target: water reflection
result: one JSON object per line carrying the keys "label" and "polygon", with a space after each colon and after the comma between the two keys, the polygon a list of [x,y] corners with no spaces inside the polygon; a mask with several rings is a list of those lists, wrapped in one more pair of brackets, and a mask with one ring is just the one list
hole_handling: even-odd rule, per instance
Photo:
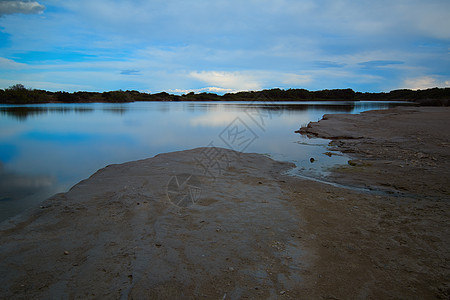
{"label": "water reflection", "polygon": [[0,105],[0,115],[10,116],[20,121],[25,121],[27,118],[41,115],[45,115],[53,113],[59,114],[78,113],[89,113],[94,111],[94,108],[80,107],[64,107],[66,106],[58,107],[34,106],[14,106]]}
{"label": "water reflection", "polygon": [[[197,112],[222,111],[266,110],[295,111],[312,111],[310,110],[322,111],[347,113],[354,112],[356,109],[361,111],[374,108],[381,109],[402,105],[411,105],[411,103],[405,102],[365,101],[305,101],[303,102],[254,102],[250,103],[244,102],[180,102],[176,103],[166,102],[156,102],[155,109],[160,112],[179,111]],[[6,105],[0,105],[0,115],[9,116],[14,118],[20,121],[24,121],[30,117],[55,113],[58,114],[81,113],[91,113],[98,109],[100,109],[105,112],[122,115],[128,112],[131,108],[125,104],[103,104],[94,103],[92,104],[67,104],[39,105],[26,105],[22,106]]]}
{"label": "water reflection", "polygon": [[5,166],[0,161],[0,221],[8,217],[18,214],[28,207],[31,207],[35,205],[37,196],[38,197],[43,200],[55,193],[54,187],[56,180],[50,176],[40,175],[21,174],[6,170]]}
{"label": "water reflection", "polygon": [[268,110],[291,111],[303,111],[315,109],[316,110],[321,110],[326,109],[330,111],[351,112],[354,108],[356,102],[342,102],[338,101],[330,102],[308,102],[296,102],[295,103],[289,102],[251,102],[253,103],[241,102],[213,103],[209,102],[204,103],[198,102],[190,103],[186,103],[186,107],[189,111],[196,112],[203,112],[221,110],[235,111],[254,110]]}
{"label": "water reflection", "polygon": [[[121,104],[95,103],[81,104],[55,104],[16,106],[0,105],[0,159],[3,163],[0,174],[0,221],[5,219],[28,207],[38,204],[52,193],[62,192],[106,165],[147,158],[162,153],[207,146],[212,143],[218,147],[230,147],[224,141],[224,130],[237,120],[253,132],[256,137],[244,151],[266,154],[276,159],[295,162],[302,173],[321,173],[331,164],[345,162],[346,157],[334,156],[330,157],[323,154],[327,140],[318,146],[312,146],[294,131],[311,121],[318,121],[324,114],[337,113],[358,113],[365,110],[386,108],[399,104],[390,102],[349,102],[330,101],[326,102],[252,102],[140,102]],[[312,156],[315,163],[309,162]]]}
{"label": "water reflection", "polygon": [[107,107],[103,108],[103,110],[104,112],[116,114],[121,115],[125,114],[128,110],[128,108],[123,106],[118,106],[120,107]]}

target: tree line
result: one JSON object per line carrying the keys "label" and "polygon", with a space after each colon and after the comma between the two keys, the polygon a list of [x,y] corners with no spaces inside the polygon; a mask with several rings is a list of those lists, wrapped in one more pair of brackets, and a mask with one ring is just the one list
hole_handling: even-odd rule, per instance
{"label": "tree line", "polygon": [[285,90],[277,88],[267,90],[230,93],[220,95],[213,93],[196,93],[192,92],[184,95],[175,95],[164,92],[152,94],[131,90],[124,91],[92,92],[81,91],[72,93],[61,91],[56,92],[34,89],[30,89],[21,84],[17,84],[5,89],[0,89],[0,104],[27,104],[50,103],[79,103],[100,102],[117,103],[141,101],[314,101],[321,100],[332,101],[337,100],[360,101],[372,100],[373,101],[409,101],[416,102],[422,105],[443,105],[448,106],[450,101],[450,88],[434,88],[423,90],[414,90],[404,89],[378,93],[356,92],[351,89],[336,89],[315,91],[311,91],[304,89],[289,89]]}

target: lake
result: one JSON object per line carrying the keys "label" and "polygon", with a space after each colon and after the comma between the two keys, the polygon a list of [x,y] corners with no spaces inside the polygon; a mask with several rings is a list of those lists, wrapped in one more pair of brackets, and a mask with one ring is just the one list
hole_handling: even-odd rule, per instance
{"label": "lake", "polygon": [[[319,178],[325,175],[330,166],[347,163],[348,158],[343,155],[325,156],[327,140],[305,138],[293,132],[311,121],[318,121],[324,114],[337,113],[355,113],[375,109],[384,109],[406,103],[386,102],[373,102],[332,101],[328,102],[251,102],[139,102],[120,104],[99,103],[79,104],[51,104],[18,106],[0,105],[0,222],[36,205],[55,193],[67,191],[70,187],[108,165],[152,157],[156,154],[207,146],[222,147],[240,151],[266,154],[274,159],[294,162],[297,166],[293,173],[308,177]],[[314,163],[309,162],[311,157],[315,158]]]}

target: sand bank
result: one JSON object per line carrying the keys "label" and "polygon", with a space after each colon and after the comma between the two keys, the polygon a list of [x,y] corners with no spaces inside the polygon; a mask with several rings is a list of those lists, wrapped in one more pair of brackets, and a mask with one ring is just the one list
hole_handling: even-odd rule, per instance
{"label": "sand bank", "polygon": [[[224,149],[199,148],[193,150],[164,154],[145,160],[106,167],[75,186],[67,193],[55,195],[39,207],[0,226],[0,297],[52,298],[209,299],[300,299],[401,298],[405,299],[444,298],[449,296],[449,200],[442,183],[426,183],[444,190],[417,189],[405,184],[403,193],[395,193],[396,185],[388,186],[392,193],[375,194],[358,192],[282,175],[292,165],[272,160],[262,155],[239,153]],[[341,137],[335,145],[355,156],[356,165],[347,167],[358,168],[358,177],[345,168],[336,170],[335,177],[346,183],[385,188],[370,175],[390,166],[384,176],[396,171],[397,160],[383,156],[383,164],[378,164],[375,153],[368,164],[363,151],[372,151],[371,143],[397,130],[399,117],[407,121],[435,111],[412,110],[393,110],[384,113],[376,112],[349,117],[333,116],[302,131],[325,136],[321,128],[334,128],[328,136]],[[436,163],[437,173],[446,161],[446,121],[436,117],[424,123],[414,134],[424,142],[416,145],[416,152],[433,156],[436,160],[424,157],[419,159]],[[400,132],[390,139],[390,150],[404,147],[410,136]],[[421,181],[434,179],[433,171]],[[415,173],[400,173],[407,177]],[[369,136],[374,131],[378,136]]]}
{"label": "sand bank", "polygon": [[354,158],[348,165],[333,169],[334,173],[329,179],[337,182],[380,190],[423,196],[450,197],[450,107],[399,107],[394,109],[364,112],[358,115],[341,114],[331,115],[325,115],[321,121],[311,123],[306,127],[300,129],[300,133],[334,140],[331,145]]}

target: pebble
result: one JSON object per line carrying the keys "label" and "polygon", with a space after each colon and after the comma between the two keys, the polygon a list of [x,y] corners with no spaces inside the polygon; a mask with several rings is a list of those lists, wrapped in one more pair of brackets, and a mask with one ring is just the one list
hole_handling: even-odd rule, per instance
{"label": "pebble", "polygon": [[69,255],[69,251],[65,250],[67,251],[64,251],[64,255]]}

